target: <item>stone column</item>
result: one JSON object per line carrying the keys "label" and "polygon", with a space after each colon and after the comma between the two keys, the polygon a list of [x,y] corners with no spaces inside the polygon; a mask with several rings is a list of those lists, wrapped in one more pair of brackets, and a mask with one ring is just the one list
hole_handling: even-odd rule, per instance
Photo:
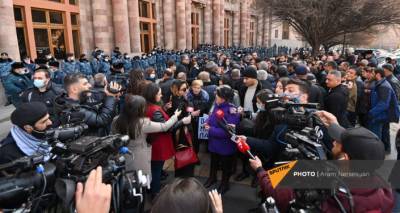
{"label": "stone column", "polygon": [[162,1],[163,5],[163,9],[164,25],[164,34],[165,48],[170,50],[175,49],[176,34],[174,26],[175,22],[175,9],[174,4],[175,6],[175,1],[173,0],[164,0]]}
{"label": "stone column", "polygon": [[110,18],[109,3],[107,0],[95,0],[97,1],[92,1],[93,23],[94,33],[94,41],[96,46],[108,53],[112,51],[113,47],[112,23],[112,21],[108,19]]}
{"label": "stone column", "polygon": [[186,0],[176,0],[176,39],[177,43],[176,48],[178,50],[182,50],[186,49],[186,10],[185,6]]}
{"label": "stone column", "polygon": [[139,11],[138,4],[138,0],[127,0],[128,8],[129,29],[130,41],[130,48],[132,53],[141,53],[140,33]]}
{"label": "stone column", "polygon": [[79,4],[80,14],[79,12],[80,22],[80,42],[81,48],[83,53],[87,54],[88,58],[92,56],[90,55],[94,48],[94,42],[93,21],[93,17],[92,12],[91,5],[90,1],[81,1]]}
{"label": "stone column", "polygon": [[233,13],[233,45],[235,46],[239,46],[240,44],[240,13],[236,11],[234,12]]}
{"label": "stone column", "polygon": [[269,28],[268,30],[269,26],[269,17],[266,11],[263,11],[262,20],[263,18],[262,24],[263,22],[263,31],[262,42],[262,46],[268,46],[268,34]]}
{"label": "stone column", "polygon": [[248,12],[247,1],[242,1],[240,7],[240,46],[243,47],[247,47],[249,42],[248,33],[249,35],[249,17]]}
{"label": "stone column", "polygon": [[263,29],[263,17],[262,15],[258,15],[257,18],[257,30],[256,32],[257,36],[257,40],[256,44],[257,46],[261,46],[263,42],[262,43]]}
{"label": "stone column", "polygon": [[206,7],[202,10],[204,10],[204,43],[209,44],[213,43],[212,42],[212,0],[207,0],[207,2]]}
{"label": "stone column", "polygon": [[220,45],[221,24],[221,16],[220,9],[222,5],[221,4],[221,0],[213,0],[212,12],[213,20],[213,27],[212,25],[213,33],[213,44],[218,45]]}
{"label": "stone column", "polygon": [[[225,42],[224,34],[224,30],[225,26],[224,25],[225,21],[225,17],[226,13],[225,15],[224,5],[222,4],[221,3],[220,12],[220,33],[221,31],[220,36],[220,45],[223,46],[224,46]],[[229,45],[229,40],[228,43]]]}
{"label": "stone column", "polygon": [[186,18],[186,28],[185,26],[186,32],[186,48],[188,49],[192,49],[192,39],[191,22],[192,4],[192,0],[186,0],[185,4]]}
{"label": "stone column", "polygon": [[157,46],[159,47],[163,47],[165,46],[163,29],[164,29],[164,17],[162,13],[163,12],[162,1],[164,0],[156,0],[156,18],[157,22],[156,26]]}
{"label": "stone column", "polygon": [[128,13],[128,9],[127,0],[113,0],[112,2],[113,20],[114,28],[115,46],[119,47],[121,52],[124,53],[129,53],[131,52],[130,43],[129,26]]}
{"label": "stone column", "polygon": [[16,27],[14,17],[13,5],[13,1],[11,0],[3,0],[1,1],[0,2],[0,19],[2,23],[1,22],[0,41],[0,46],[1,52],[7,52],[9,55],[9,57],[17,61],[21,60],[20,59],[18,43],[16,31]]}

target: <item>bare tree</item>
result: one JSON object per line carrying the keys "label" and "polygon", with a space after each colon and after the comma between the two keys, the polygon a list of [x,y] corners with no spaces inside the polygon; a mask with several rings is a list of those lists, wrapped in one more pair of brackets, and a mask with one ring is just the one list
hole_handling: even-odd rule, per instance
{"label": "bare tree", "polygon": [[342,38],[346,35],[354,35],[360,32],[366,31],[372,27],[382,25],[400,24],[400,0],[307,0],[256,0],[257,8],[266,8],[272,12],[273,16],[279,20],[288,22],[312,47],[314,55],[318,53],[321,45],[333,44],[338,38]]}

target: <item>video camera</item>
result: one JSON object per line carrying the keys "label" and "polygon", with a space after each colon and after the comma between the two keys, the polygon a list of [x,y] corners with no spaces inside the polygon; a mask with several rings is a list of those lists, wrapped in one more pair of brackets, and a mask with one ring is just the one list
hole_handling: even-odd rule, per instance
{"label": "video camera", "polygon": [[314,160],[323,160],[327,159],[326,152],[324,145],[322,142],[323,134],[321,127],[323,124],[321,120],[314,113],[319,107],[319,105],[315,103],[299,104],[301,103],[286,102],[281,98],[272,94],[266,102],[267,116],[269,116],[275,125],[280,124],[286,124],[287,126],[284,141],[280,141],[286,145],[285,149],[282,155],[283,160],[307,159]]}
{"label": "video camera", "polygon": [[[20,208],[34,212],[38,212],[44,209],[57,208],[61,208],[66,212],[73,212],[75,188],[77,182],[85,182],[91,170],[99,166],[103,166],[103,182],[111,184],[112,188],[112,204],[111,209],[115,212],[121,212],[122,209],[136,208],[143,204],[143,188],[148,186],[149,182],[141,171],[126,171],[125,164],[125,154],[131,154],[126,146],[129,141],[129,137],[120,135],[113,135],[100,138],[89,136],[80,138],[76,140],[65,139],[69,142],[61,143],[57,138],[58,143],[53,143],[52,153],[53,155],[48,162],[44,162],[43,158],[33,157],[24,157],[7,164],[0,165],[0,171],[5,171],[14,168],[19,168],[18,173],[15,173],[11,176],[0,178],[0,208],[6,208],[13,209]],[[66,131],[65,135],[69,135],[74,139],[76,131]]]}

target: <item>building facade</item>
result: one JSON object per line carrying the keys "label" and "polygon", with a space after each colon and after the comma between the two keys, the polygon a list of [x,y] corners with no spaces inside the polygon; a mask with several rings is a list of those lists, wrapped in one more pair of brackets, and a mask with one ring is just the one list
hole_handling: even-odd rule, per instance
{"label": "building facade", "polygon": [[272,18],[254,6],[253,0],[0,0],[0,17],[3,22],[0,33],[0,51],[9,53],[12,57],[17,59],[24,54],[35,58],[50,52],[58,58],[63,58],[67,52],[72,52],[76,55],[83,53],[88,54],[96,47],[109,52],[115,47],[119,47],[121,52],[136,54],[148,52],[155,47],[180,50],[196,48],[200,44],[204,43],[225,46],[259,46],[286,45],[292,47],[298,47],[304,45],[287,24],[272,23]]}

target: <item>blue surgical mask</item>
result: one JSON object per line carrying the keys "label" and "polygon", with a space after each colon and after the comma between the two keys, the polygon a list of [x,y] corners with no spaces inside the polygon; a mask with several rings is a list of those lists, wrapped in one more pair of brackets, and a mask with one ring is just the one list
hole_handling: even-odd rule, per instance
{"label": "blue surgical mask", "polygon": [[291,101],[295,103],[300,103],[300,95],[298,94],[293,94],[285,92],[284,92],[282,96],[285,97],[287,97],[289,101]]}
{"label": "blue surgical mask", "polygon": [[33,83],[36,88],[43,88],[45,85],[45,81],[44,80],[36,79],[35,79]]}

